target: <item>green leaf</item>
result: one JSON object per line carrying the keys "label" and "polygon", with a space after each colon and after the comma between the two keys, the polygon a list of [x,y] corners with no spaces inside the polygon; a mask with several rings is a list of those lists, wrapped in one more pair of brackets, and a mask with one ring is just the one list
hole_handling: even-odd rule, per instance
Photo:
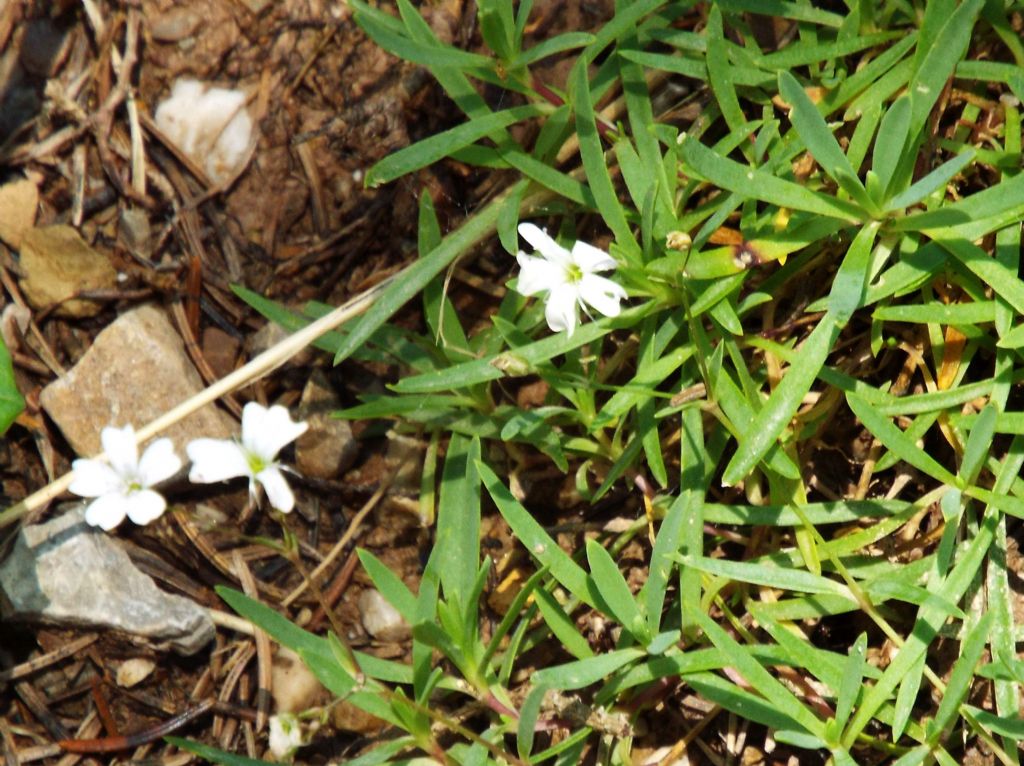
{"label": "green leaf", "polygon": [[872,157],[872,168],[883,191],[888,189],[901,159],[907,141],[910,123],[910,98],[902,95],[887,109],[880,122]]}
{"label": "green leaf", "polygon": [[743,678],[779,712],[794,721],[806,732],[820,739],[824,737],[824,723],[814,715],[780,682],[765,669],[750,653],[747,647],[740,644],[703,612],[698,612],[696,616],[697,622],[708,638],[721,652],[730,658],[730,663]]}
{"label": "green leaf", "polygon": [[404,378],[392,386],[393,391],[404,394],[425,393],[458,389],[502,378],[507,374],[514,377],[528,374],[538,365],[560,355],[592,343],[617,328],[631,328],[641,318],[654,310],[657,306],[652,302],[624,310],[618,317],[607,317],[582,325],[569,337],[565,332],[546,337],[532,343],[486,358],[463,363],[450,368]]}
{"label": "green leaf", "polygon": [[386,565],[370,552],[364,549],[357,549],[357,554],[363,566],[376,588],[390,605],[394,607],[410,625],[416,623],[417,609],[417,598],[394,572],[389,569]]}
{"label": "green leaf", "polygon": [[615,235],[617,244],[625,250],[638,253],[640,249],[635,240],[614,186],[604,156],[604,151],[597,128],[586,65],[581,58],[574,67],[571,78],[576,119],[576,127],[579,140],[580,152],[589,185],[598,208],[605,222]]}
{"label": "green leaf", "polygon": [[788,71],[781,71],[778,76],[779,91],[785,101],[791,105],[790,119],[800,138],[824,172],[828,175],[860,205],[871,211],[874,207],[850,162],[819,112],[797,80]]}
{"label": "green leaf", "polygon": [[382,21],[380,16],[387,16],[357,0],[353,0],[352,5],[355,11],[354,18],[367,34],[382,48],[400,58],[418,64],[434,68],[473,69],[490,70],[494,65],[493,60],[485,56],[460,50],[451,46],[425,44],[396,32],[392,25]]}
{"label": "green leaf", "polygon": [[514,532],[516,537],[531,555],[544,566],[548,567],[553,577],[567,589],[572,595],[593,607],[597,608],[590,595],[587,574],[544,530],[534,518],[512,495],[506,486],[484,462],[478,460],[476,467],[483,482],[496,506]]}
{"label": "green leaf", "polygon": [[[889,700],[895,688],[919,662],[938,633],[939,628],[947,619],[945,613],[926,604],[919,611],[917,619],[903,646],[877,682],[867,690],[844,733],[843,743],[848,749],[875,716],[881,706]],[[935,587],[930,589],[942,596],[946,601],[954,603],[958,602],[975,576],[993,540],[996,513],[989,513],[973,538],[965,545],[953,569],[946,578],[934,577]],[[997,476],[996,488],[1000,488],[1000,478]],[[1019,469],[1019,462],[1014,461],[1015,467]]]}
{"label": "green leaf", "polygon": [[509,68],[523,67],[531,65],[550,56],[580,47],[592,44],[596,38],[591,34],[584,32],[575,31],[564,33],[542,41],[536,45],[519,53],[509,64]]}
{"label": "green leaf", "polygon": [[952,159],[944,163],[919,180],[903,192],[888,200],[885,207],[886,212],[901,210],[917,203],[943,187],[976,157],[974,149],[967,149]]}
{"label": "green leaf", "polygon": [[192,753],[210,762],[227,766],[274,766],[274,762],[260,760],[225,752],[214,747],[182,738],[170,736],[164,738],[167,742],[184,751]]}
{"label": "green leaf", "polygon": [[11,358],[2,338],[0,338],[0,435],[6,432],[12,423],[23,410],[25,403],[16,385]]}
{"label": "green leaf", "polygon": [[480,480],[475,468],[480,456],[480,444],[478,439],[471,440],[458,434],[452,434],[442,472],[437,521],[436,541],[431,555],[432,563],[439,574],[446,598],[456,597],[465,606],[476,581],[480,558]]}
{"label": "green leaf", "polygon": [[775,730],[793,730],[799,725],[771,702],[724,679],[717,675],[707,672],[686,673],[683,678],[702,697],[736,714],[742,720],[750,720]]}
{"label": "green leaf", "polygon": [[477,19],[482,35],[489,48],[507,61],[515,54],[517,45],[516,30],[513,14],[512,4],[510,0],[478,0]]}
{"label": "green leaf", "polygon": [[893,305],[880,307],[872,313],[872,317],[879,320],[915,323],[932,323],[946,325],[968,325],[994,322],[995,318],[996,305],[994,301],[978,301],[974,302],[945,304],[933,302],[924,304]]}
{"label": "green leaf", "polygon": [[556,666],[544,668],[533,674],[532,680],[535,685],[561,690],[573,690],[582,688],[603,680],[623,666],[644,656],[645,652],[637,647],[606,652],[590,658],[579,660]]}
{"label": "green leaf", "polygon": [[551,593],[542,589],[536,592],[536,602],[542,617],[554,636],[565,650],[578,659],[593,657],[594,653],[591,649],[586,639],[581,635],[572,618],[563,608]]}
{"label": "green leaf", "polygon": [[528,104],[473,119],[454,128],[438,133],[389,155],[371,167],[367,173],[365,182],[368,187],[374,188],[432,164],[473,143],[488,136],[497,130],[551,111],[547,105]]}
{"label": "green leaf", "polygon": [[535,685],[527,695],[519,710],[519,719],[517,727],[517,753],[523,762],[530,762],[530,755],[533,749],[536,725],[545,695],[548,691],[547,687]]}
{"label": "green leaf", "polygon": [[596,600],[603,600],[613,617],[641,644],[647,644],[651,637],[646,621],[636,599],[631,592],[623,576],[605,548],[595,540],[589,538],[586,542],[586,552],[591,571],[591,576],[599,596]]}
{"label": "green leaf", "polygon": [[274,640],[296,652],[304,651],[318,655],[328,662],[332,661],[330,652],[325,640],[302,629],[269,607],[244,595],[236,590],[222,586],[216,586],[216,592],[236,612],[263,630]]}
{"label": "green leaf", "polygon": [[799,361],[791,365],[788,371],[774,391],[768,401],[745,430],[748,436],[740,442],[738,449],[723,473],[722,481],[725,486],[733,486],[743,479],[768,452],[780,438],[810,388],[842,330],[842,325],[827,313],[800,347]]}
{"label": "green leaf", "polygon": [[952,723],[960,706],[970,690],[974,680],[975,670],[985,649],[994,613],[988,610],[970,631],[961,646],[959,657],[954,666],[934,718],[929,723],[927,729],[930,742],[935,743]]}
{"label": "green leaf", "polygon": [[1000,414],[997,407],[990,402],[978,415],[970,432],[961,462],[959,474],[965,486],[974,483],[983,467],[992,446],[992,441]]}
{"label": "green leaf", "polygon": [[683,491],[672,503],[660,525],[651,554],[648,577],[639,595],[647,614],[648,622],[648,631],[652,636],[659,632],[666,591],[673,568],[671,556],[680,548],[684,526],[696,503],[696,492]]}
{"label": "green leaf", "polygon": [[742,130],[746,123],[746,119],[738,100],[732,75],[732,69],[726,49],[721,11],[718,4],[712,4],[708,16],[706,29],[707,47],[707,55],[705,61],[712,90],[727,124],[732,131]]}
{"label": "green leaf", "polygon": [[1024,738],[1024,720],[1019,715],[1009,716],[998,716],[992,713],[966,704],[964,708],[982,725],[991,731],[1019,742]]}
{"label": "green leaf", "polygon": [[486,649],[480,662],[481,667],[486,667],[508,633],[515,621],[523,617],[527,601],[531,598],[543,579],[548,573],[547,567],[543,567],[532,575],[523,585],[509,606],[501,622],[491,635]]}
{"label": "green leaf", "polygon": [[970,42],[975,20],[985,0],[964,0],[946,19],[937,37],[922,58],[908,87],[911,104],[910,135],[916,135],[923,127],[945,84],[964,55]]}
{"label": "green leaf", "polygon": [[[472,246],[492,233],[505,196],[501,195],[483,208],[460,228],[446,237],[439,246],[404,270],[399,278],[383,293],[344,339],[336,352],[334,362],[338,363],[349,356],[366,342],[368,338],[408,301],[418,294],[427,284],[456,258]],[[505,193],[511,193],[528,182],[522,180]]]}
{"label": "green leaf", "polygon": [[775,16],[827,27],[837,28],[842,25],[844,17],[839,14],[830,12],[810,5],[782,0],[719,0],[716,4],[721,6],[723,10],[731,12],[744,12],[763,15],[770,17]]}
{"label": "green leaf", "polygon": [[789,591],[809,593],[827,593],[841,596],[854,601],[853,596],[845,585],[804,570],[756,563],[704,557],[684,557],[680,556],[676,558],[685,566],[691,566],[714,575],[731,579]]}
{"label": "green leaf", "polygon": [[915,444],[885,416],[879,414],[874,406],[855,394],[847,393],[846,398],[851,409],[865,427],[889,449],[906,462],[939,481],[952,486],[958,486],[958,479]]}
{"label": "green leaf", "polygon": [[841,326],[847,323],[855,311],[864,305],[869,274],[872,264],[872,252],[879,225],[876,221],[862,227],[851,244],[839,268],[830,291],[828,303],[830,315],[834,316],[836,323]]}
{"label": "green leaf", "polygon": [[721,187],[747,198],[757,199],[779,206],[853,222],[859,221],[863,217],[863,213],[858,206],[811,190],[793,182],[785,180],[768,171],[749,168],[719,155],[695,138],[683,136],[680,152],[688,171]]}

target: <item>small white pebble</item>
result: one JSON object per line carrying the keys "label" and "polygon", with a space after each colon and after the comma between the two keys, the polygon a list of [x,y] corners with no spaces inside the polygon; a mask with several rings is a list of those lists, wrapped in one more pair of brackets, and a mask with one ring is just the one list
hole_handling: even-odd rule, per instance
{"label": "small white pebble", "polygon": [[387,642],[397,642],[409,638],[410,630],[408,625],[397,610],[375,589],[366,589],[359,596],[358,605],[361,622],[368,633],[376,639]]}
{"label": "small white pebble", "polygon": [[117,669],[115,678],[117,685],[123,688],[130,688],[136,685],[149,676],[155,668],[155,663],[151,660],[144,658],[131,658],[124,661]]}
{"label": "small white pebble", "polygon": [[246,95],[242,91],[219,88],[208,88],[204,84],[192,79],[179,79],[174,85],[170,96],[158,106],[155,116],[156,125],[179,149],[204,169],[211,181],[218,183],[228,180],[238,171],[247,157],[253,129],[253,122],[246,108]]}

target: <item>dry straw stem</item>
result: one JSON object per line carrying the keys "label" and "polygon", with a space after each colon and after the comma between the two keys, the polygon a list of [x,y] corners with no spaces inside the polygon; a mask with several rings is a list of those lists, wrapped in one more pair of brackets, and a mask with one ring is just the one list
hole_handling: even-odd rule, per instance
{"label": "dry straw stem", "polygon": [[[141,444],[209,403],[266,375],[307,347],[320,336],[364,312],[396,278],[390,277],[283,340],[258,356],[245,365],[159,417],[136,432],[137,443]],[[7,527],[29,513],[45,505],[67,490],[73,475],[69,472],[15,505],[0,513],[0,529]],[[104,459],[106,454],[100,453],[95,459]]]}

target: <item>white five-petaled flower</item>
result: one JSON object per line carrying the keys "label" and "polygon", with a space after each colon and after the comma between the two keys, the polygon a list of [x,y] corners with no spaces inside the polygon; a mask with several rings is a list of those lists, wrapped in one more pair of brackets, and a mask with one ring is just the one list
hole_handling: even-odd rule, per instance
{"label": "white five-petaled flower", "polygon": [[243,408],[241,441],[204,438],[194,440],[188,444],[186,449],[192,464],[189,480],[196,483],[212,483],[244,476],[249,478],[250,495],[256,497],[256,483],[262,485],[272,506],[283,512],[290,512],[294,506],[294,496],[284,476],[281,465],[275,459],[278,452],[287,444],[296,439],[307,430],[308,424],[304,422],[293,422],[286,407],[278,405],[267,408],[251,401]]}
{"label": "white five-petaled flower", "polygon": [[175,474],[182,467],[182,460],[175,454],[172,442],[165,437],[151,443],[140,460],[134,430],[130,424],[123,428],[105,427],[101,433],[101,440],[108,462],[94,459],[78,459],[73,462],[73,478],[68,490],[81,496],[94,499],[87,508],[85,518],[90,525],[99,526],[108,531],[119,525],[126,515],[136,524],[145,525],[161,516],[166,507],[166,500],[151,487]]}
{"label": "white five-petaled flower", "polygon": [[517,290],[526,297],[547,291],[545,314],[548,325],[555,333],[565,329],[570,336],[578,322],[578,306],[584,309],[589,305],[605,316],[617,316],[620,312],[620,301],[626,298],[626,292],[619,284],[596,273],[616,269],[617,263],[608,253],[578,240],[570,251],[558,244],[542,229],[531,223],[521,223],[518,228],[519,233],[542,257],[532,256],[520,251],[516,257],[521,269]]}

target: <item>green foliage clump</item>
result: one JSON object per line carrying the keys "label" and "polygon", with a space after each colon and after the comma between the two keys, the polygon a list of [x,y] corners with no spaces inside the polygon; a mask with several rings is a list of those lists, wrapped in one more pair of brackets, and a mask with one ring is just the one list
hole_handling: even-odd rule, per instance
{"label": "green foliage clump", "polygon": [[[368,184],[382,184],[448,157],[479,168],[515,171],[517,181],[444,238],[428,195],[422,195],[418,258],[368,312],[318,344],[336,357],[398,364],[402,379],[339,417],[390,420],[430,440],[420,509],[436,526],[436,543],[416,594],[367,551],[360,558],[373,583],[414,628],[411,665],[345,652],[335,637],[312,636],[237,593],[223,594],[231,605],[302,656],[328,689],[401,731],[352,763],[408,763],[422,756],[450,763],[575,763],[595,749],[600,762],[631,763],[635,723],[650,702],[671,704],[686,689],[767,730],[786,746],[827,752],[833,762],[956,763],[966,741],[1008,764],[1019,763],[1021,665],[1007,558],[1008,526],[1024,515],[1024,414],[1013,411],[1024,343],[1024,283],[1018,278],[1024,177],[1020,172],[1024,50],[1004,2],[850,3],[845,15],[794,2],[618,2],[615,16],[595,33],[567,32],[527,46],[531,1],[478,0],[481,52],[444,46],[408,0],[397,0],[398,16],[352,0],[357,22],[385,50],[430,70],[467,122],[387,157],[367,174]],[[543,304],[508,289],[487,321],[465,322],[447,295],[446,272],[459,256],[493,235],[514,255],[520,220],[551,220],[562,242],[605,240],[631,301],[622,312],[552,336],[543,321]],[[579,497],[593,504],[629,481],[647,489],[638,523],[564,550],[509,486],[538,452],[573,477]],[[483,598],[491,563],[479,550],[482,495],[492,501],[536,566],[506,613],[486,630]],[[650,530],[646,580],[638,590],[624,577],[615,556]],[[839,615],[857,615],[858,630],[825,647],[812,640],[815,624]],[[615,630],[615,649],[599,652],[578,626],[583,613],[599,613]],[[573,57],[564,91],[538,80],[531,68],[552,56]],[[257,309],[290,328],[329,310],[312,304],[302,318],[240,290]],[[521,379],[544,382],[548,392],[541,406],[521,407],[508,391]],[[413,298],[421,302],[427,330],[417,334],[388,321]],[[544,646],[562,658],[522,679],[533,649]],[[849,474],[832,487],[820,468],[831,450]],[[483,711],[465,726],[450,715],[468,700]],[[481,87],[503,90],[508,108],[493,110]],[[952,666],[937,665],[939,641],[956,645]],[[508,128],[526,121],[537,128],[519,145]],[[588,715],[571,719],[560,704],[582,699]],[[761,42],[772,16],[783,38]],[[849,443],[858,437],[867,447],[855,457]]]}

